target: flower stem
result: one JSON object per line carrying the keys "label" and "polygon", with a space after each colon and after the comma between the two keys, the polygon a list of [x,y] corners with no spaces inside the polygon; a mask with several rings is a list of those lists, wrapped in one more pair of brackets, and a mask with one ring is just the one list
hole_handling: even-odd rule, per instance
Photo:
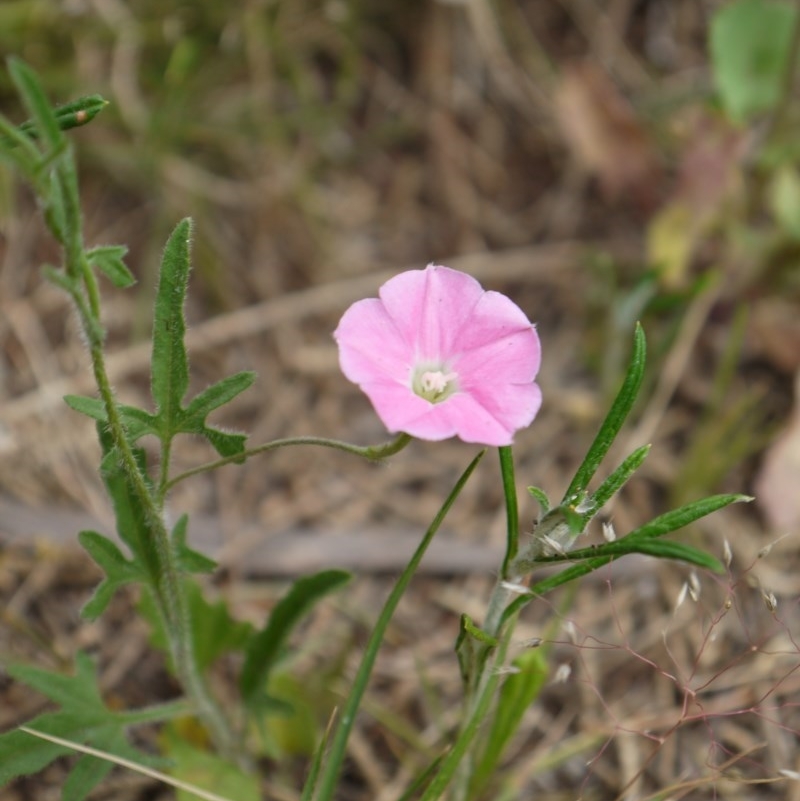
{"label": "flower stem", "polygon": [[179,474],[164,484],[163,492],[166,493],[183,480],[202,473],[209,472],[232,463],[240,463],[254,456],[289,446],[310,445],[334,449],[347,453],[377,461],[396,454],[411,442],[412,437],[402,432],[392,440],[378,445],[368,446],[359,446],[333,439],[313,436],[301,436],[274,440],[239,453],[203,464]]}

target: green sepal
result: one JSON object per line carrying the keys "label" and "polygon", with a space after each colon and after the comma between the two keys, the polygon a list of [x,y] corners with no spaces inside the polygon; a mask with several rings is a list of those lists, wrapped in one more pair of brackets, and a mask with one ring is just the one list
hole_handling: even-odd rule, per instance
{"label": "green sepal", "polygon": [[266,688],[270,672],[275,665],[288,636],[301,619],[327,594],[341,587],[350,580],[351,574],[345,571],[332,569],[297,579],[284,597],[274,607],[265,626],[255,634],[247,645],[244,662],[239,680],[240,691],[245,702],[249,701]]}
{"label": "green sepal", "polygon": [[101,271],[111,282],[116,288],[127,288],[136,283],[136,279],[123,261],[123,257],[128,253],[128,246],[120,245],[94,247],[85,253],[88,263]]}
{"label": "green sepal", "polygon": [[202,553],[191,548],[187,543],[188,515],[184,514],[180,517],[172,531],[172,539],[175,549],[178,566],[182,571],[189,573],[212,573],[217,567],[217,562]]}
{"label": "green sepal", "polygon": [[117,589],[126,584],[145,580],[145,576],[135,563],[127,559],[114,542],[98,532],[88,530],[78,533],[79,542],[93,560],[106,574],[82,609],[81,616],[88,620],[94,620],[104,611]]}

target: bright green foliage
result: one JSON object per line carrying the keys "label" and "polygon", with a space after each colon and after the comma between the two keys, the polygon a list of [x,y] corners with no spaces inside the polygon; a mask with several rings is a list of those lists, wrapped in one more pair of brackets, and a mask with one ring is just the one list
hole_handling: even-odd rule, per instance
{"label": "bright green foliage", "polygon": [[779,0],[738,0],[723,7],[713,16],[710,34],[710,48],[714,76],[721,99],[728,113],[734,121],[743,122],[755,115],[772,110],[780,100],[788,62],[792,32],[798,12],[796,4]]}
{"label": "bright green foliage", "polygon": [[252,700],[266,685],[269,675],[277,660],[291,631],[322,597],[341,587],[351,579],[350,573],[339,570],[325,570],[313,575],[298,579],[283,598],[275,606],[264,628],[257,633],[248,644],[243,667],[240,676],[240,690],[245,701]]}
{"label": "bright green foliage", "polygon": [[[134,722],[128,714],[110,711],[103,702],[98,689],[93,664],[86,654],[78,653],[75,676],[68,676],[28,666],[10,666],[7,671],[16,680],[21,681],[45,695],[59,706],[58,711],[42,714],[28,723],[28,727],[61,738],[94,745],[103,750],[139,763],[147,764],[151,761],[149,757],[128,744],[125,731]],[[60,756],[72,753],[69,748],[41,739],[20,731],[12,731],[0,735],[0,786],[19,776],[35,773]],[[105,776],[113,765],[107,761],[85,755],[79,758],[62,791],[63,801],[81,801]]]}

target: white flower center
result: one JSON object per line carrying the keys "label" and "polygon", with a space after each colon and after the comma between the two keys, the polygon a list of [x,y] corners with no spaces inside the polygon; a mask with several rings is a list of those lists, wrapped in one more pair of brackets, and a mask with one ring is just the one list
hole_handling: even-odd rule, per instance
{"label": "white flower center", "polygon": [[413,392],[432,403],[439,403],[457,391],[457,374],[439,367],[426,365],[418,366],[413,375],[412,384]]}

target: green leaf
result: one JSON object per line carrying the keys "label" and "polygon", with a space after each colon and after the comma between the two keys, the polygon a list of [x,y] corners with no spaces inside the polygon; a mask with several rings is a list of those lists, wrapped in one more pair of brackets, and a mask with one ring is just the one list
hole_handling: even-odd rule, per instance
{"label": "green leaf", "polygon": [[12,79],[22,99],[32,118],[32,123],[49,149],[54,149],[62,145],[63,137],[54,112],[44,92],[34,71],[20,59],[11,56],[8,61],[8,68]]}
{"label": "green leaf", "polygon": [[117,589],[125,584],[145,580],[144,575],[135,563],[127,559],[116,545],[106,537],[94,531],[81,531],[78,540],[93,560],[104,571],[105,576],[81,611],[82,618],[94,620],[104,611]]}
{"label": "green leaf", "polygon": [[550,502],[546,493],[541,489],[530,485],[527,489],[528,493],[536,500],[540,508],[540,516],[543,517],[550,511]]}
{"label": "green leaf", "polygon": [[577,503],[618,434],[634,403],[642,383],[646,358],[646,340],[641,326],[638,322],[635,329],[633,354],[623,383],[585,458],[565,494],[562,505]]}
{"label": "green leaf", "polygon": [[200,432],[196,432],[202,434],[222,458],[235,456],[235,455],[244,453],[247,436],[243,434],[228,432],[212,427],[203,426]]}
{"label": "green leaf", "polygon": [[185,410],[187,417],[204,420],[209,413],[227,403],[251,386],[255,382],[256,374],[251,371],[244,371],[223,379],[197,395],[188,405]]}
{"label": "green leaf", "polygon": [[683,527],[718,510],[734,503],[753,501],[752,497],[740,494],[722,494],[713,496],[690,503],[655,518],[646,524],[630,532],[626,537],[641,537],[648,538],[659,537]]}
{"label": "green leaf", "polygon": [[[256,775],[244,773],[239,767],[217,755],[192,745],[176,731],[174,726],[168,726],[161,738],[162,748],[172,763],[171,774],[177,779],[225,798],[235,799],[235,801],[261,801],[260,781]],[[176,795],[177,801],[196,801],[196,795],[179,788]]]}
{"label": "green leaf", "polygon": [[514,660],[512,666],[517,670],[506,678],[500,691],[497,707],[491,727],[485,741],[486,745],[474,770],[470,790],[471,797],[477,797],[494,775],[508,743],[519,727],[524,715],[539,695],[548,675],[548,667],[545,649],[540,648],[528,650]]}
{"label": "green leaf", "polygon": [[[317,782],[316,801],[331,801],[336,791],[337,781],[345,757],[349,735],[355,722],[357,711],[361,704],[383,637],[396,608],[434,536],[485,453],[484,448],[476,456],[461,475],[431,523],[420,543],[393,588],[372,630],[349,695],[343,707],[336,730],[329,746],[327,760]],[[303,797],[307,794],[304,788]]]}
{"label": "green leaf", "polygon": [[[81,97],[73,101],[57,106],[53,110],[57,124],[61,130],[65,130],[86,125],[96,117],[109,103],[98,94]],[[37,130],[34,120],[27,120],[19,126],[20,131],[32,138],[37,138]]]}
{"label": "green leaf", "polygon": [[184,341],[186,330],[184,310],[190,267],[189,245],[192,231],[191,222],[188,218],[178,224],[165,247],[161,267],[155,307],[151,377],[151,390],[157,413],[153,420],[163,445],[180,433],[195,434],[205,437],[221,456],[228,457],[242,453],[245,449],[246,435],[224,431],[206,425],[205,419],[209,412],[224,404],[252,385],[256,375],[250,372],[242,372],[224,379],[203,391],[184,408],[182,404],[189,383],[188,360]]}
{"label": "green leaf", "polygon": [[459,633],[455,643],[455,648],[462,678],[466,686],[471,685],[474,679],[482,673],[483,666],[489,654],[498,644],[498,640],[490,635],[474,624],[469,615],[462,613],[460,618]]}
{"label": "green leaf", "polygon": [[62,801],[82,801],[110,772],[114,766],[113,762],[83,753],[78,760],[62,786]]}
{"label": "green leaf", "polygon": [[213,560],[200,552],[193,549],[187,544],[188,515],[184,514],[180,518],[173,529],[172,538],[176,551],[177,560],[179,568],[188,573],[212,573],[217,567],[217,563]]}
{"label": "green leaf", "polygon": [[597,513],[622,487],[642,464],[649,452],[651,445],[646,445],[637,449],[626,458],[601,484],[588,500],[589,510],[581,514],[583,526],[597,514]]}
{"label": "green leaf", "polygon": [[[118,454],[112,443],[110,435],[102,423],[98,422],[97,426],[98,434],[104,453],[100,469],[101,477],[111,498],[114,509],[118,536],[129,548],[139,569],[146,573],[149,582],[156,586],[159,580],[160,572],[159,567],[161,563],[146,515],[138,499],[133,493],[125,470],[122,465]],[[133,448],[132,452],[142,475],[146,476],[146,454],[142,448]]]}
{"label": "green leaf", "polygon": [[313,607],[322,597],[345,584],[351,577],[349,573],[339,570],[325,570],[313,575],[298,579],[283,598],[275,606],[264,628],[253,637],[247,646],[244,663],[239,680],[242,697],[247,702],[265,688],[269,674],[276,662],[284,643],[295,626]]}
{"label": "green leaf", "polygon": [[[76,658],[76,673],[69,676],[26,665],[10,665],[7,672],[16,680],[24,683],[46,696],[60,707],[58,711],[43,714],[26,724],[30,728],[64,739],[86,744],[93,744],[118,756],[146,764],[153,760],[128,744],[124,733],[129,724],[124,714],[110,711],[103,702],[98,688],[94,667],[88,655],[80,652]],[[60,756],[73,753],[69,747],[49,742],[17,730],[0,734],[0,786],[19,776],[35,773]],[[98,765],[79,759],[71,776],[65,782],[63,797],[69,801],[80,801],[102,779],[104,772]]]}
{"label": "green leaf", "polygon": [[100,246],[87,251],[86,256],[89,263],[103,272],[113,285],[119,288],[126,288],[136,283],[136,279],[124,263],[123,258],[128,251],[127,246],[120,245]]}
{"label": "green leaf", "polygon": [[669,540],[651,539],[642,539],[636,538],[631,544],[631,551],[659,558],[668,558],[682,561],[705,568],[717,573],[724,573],[725,569],[720,561],[706,552],[693,546]]}
{"label": "green leaf", "polygon": [[724,6],[713,16],[710,29],[710,51],[715,82],[725,109],[734,121],[743,122],[755,115],[774,109],[781,97],[789,60],[792,32],[795,26],[798,10],[795,4],[773,0],[739,0]]}
{"label": "green leaf", "polygon": [[[221,600],[213,604],[207,601],[198,583],[186,577],[184,581],[196,662],[200,670],[204,670],[224,653],[243,650],[253,636],[253,628],[249,623],[238,621],[232,617],[225,601]],[[169,646],[163,630],[163,625],[150,591],[142,594],[137,610],[150,624],[152,629],[150,641],[154,647],[169,655]],[[170,660],[170,668],[174,673],[174,667]]]}
{"label": "green leaf", "polygon": [[161,263],[155,307],[151,372],[151,391],[164,437],[170,437],[179,427],[181,420],[181,402],[188,388],[188,360],[184,342],[186,328],[184,310],[190,267],[190,256],[189,252],[192,229],[191,221],[187,218],[178,224],[166,244]]}
{"label": "green leaf", "polygon": [[35,145],[15,126],[5,117],[0,114],[0,154],[8,161],[13,164],[26,176],[33,177],[36,172],[41,156]]}
{"label": "green leaf", "polygon": [[[135,442],[143,436],[149,434],[158,436],[157,422],[155,417],[144,410],[135,407],[119,404],[117,408],[129,438],[131,442]],[[68,406],[74,410],[104,424],[107,422],[107,415],[104,403],[99,399],[86,396],[66,395],[63,399]]]}

